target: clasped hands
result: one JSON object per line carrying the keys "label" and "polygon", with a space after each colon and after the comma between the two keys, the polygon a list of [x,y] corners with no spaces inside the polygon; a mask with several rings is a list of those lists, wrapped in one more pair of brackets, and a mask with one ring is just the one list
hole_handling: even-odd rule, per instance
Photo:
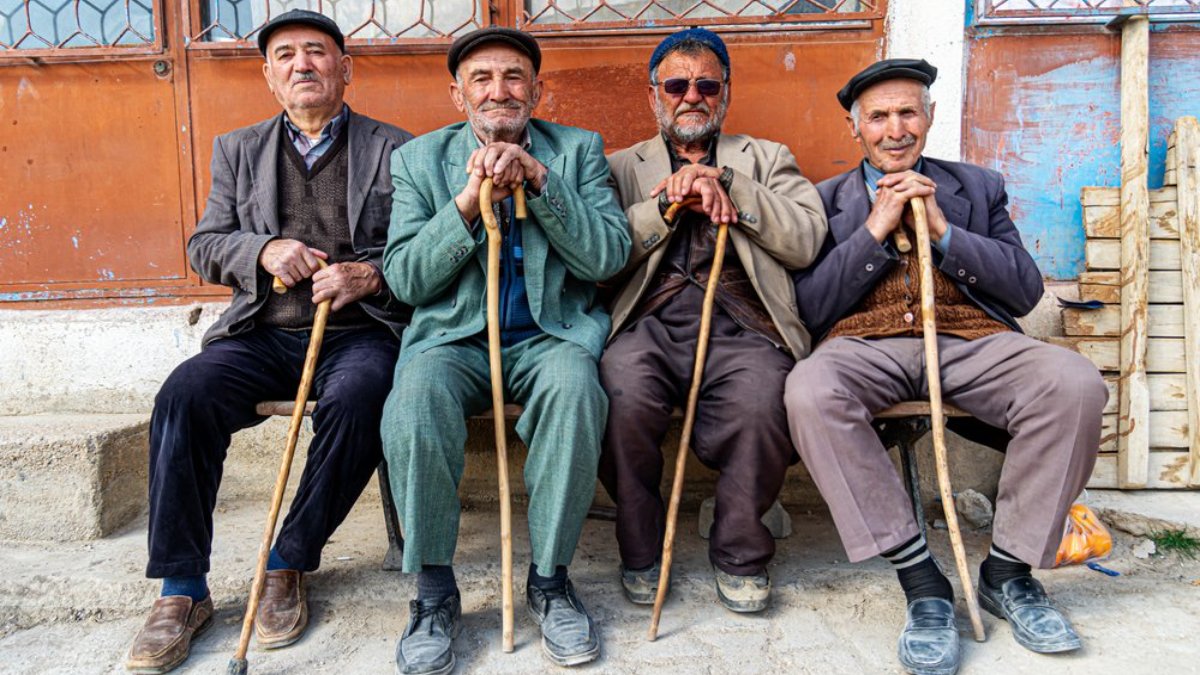
{"label": "clasped hands", "polygon": [[365,262],[351,262],[337,263],[321,269],[320,262],[328,259],[328,254],[318,249],[308,247],[300,241],[289,239],[276,239],[268,242],[260,253],[258,261],[262,268],[279,279],[289,288],[310,277],[313,281],[313,304],[319,304],[326,300],[331,300],[331,310],[336,311],[366,296],[379,292],[382,287],[382,280],[376,266]]}
{"label": "clasped hands", "polygon": [[546,167],[533,157],[520,145],[502,142],[492,142],[474,151],[467,161],[466,170],[469,175],[467,184],[454,200],[457,208],[466,223],[472,223],[479,215],[479,190],[485,177],[493,180],[492,202],[497,203],[509,197],[517,186],[526,184],[535,191],[540,191],[545,187],[548,171]]}
{"label": "clasped hands", "polygon": [[926,208],[928,225],[931,241],[938,242],[945,234],[948,224],[935,199],[936,185],[933,180],[921,174],[910,170],[897,173],[884,175],[877,183],[876,199],[865,225],[877,242],[882,242],[903,223],[911,229],[914,225],[912,211],[908,206],[911,199],[915,197],[922,198]]}
{"label": "clasped hands", "polygon": [[665,192],[668,201],[672,203],[681,203],[690,198],[698,197],[699,201],[687,206],[691,211],[703,214],[713,223],[738,223],[737,209],[719,180],[723,169],[699,164],[689,164],[657,184],[649,194],[652,199]]}

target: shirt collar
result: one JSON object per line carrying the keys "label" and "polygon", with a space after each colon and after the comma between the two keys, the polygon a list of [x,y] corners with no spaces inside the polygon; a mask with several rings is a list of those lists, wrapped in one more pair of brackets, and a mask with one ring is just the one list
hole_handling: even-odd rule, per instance
{"label": "shirt collar", "polygon": [[[705,155],[696,163],[704,165],[714,166],[716,161],[715,155],[720,132],[716,131],[710,139],[708,148]],[[666,146],[673,166],[682,164],[683,160],[676,154],[673,143],[665,132],[661,132],[661,136]]]}
{"label": "shirt collar", "polygon": [[348,117],[348,106],[344,103],[341,111],[326,124],[322,129],[319,139],[314,141],[308,137],[290,120],[285,111],[283,114],[284,123],[293,141],[302,138],[311,145],[315,145],[335,137],[340,131]]}

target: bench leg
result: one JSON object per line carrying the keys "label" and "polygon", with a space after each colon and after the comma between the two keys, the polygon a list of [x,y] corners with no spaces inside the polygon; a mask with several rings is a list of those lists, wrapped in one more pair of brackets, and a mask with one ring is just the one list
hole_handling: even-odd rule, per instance
{"label": "bench leg", "polygon": [[922,537],[926,536],[926,523],[920,488],[920,480],[915,453],[914,442],[911,437],[906,437],[897,443],[905,482],[909,490],[914,516],[918,524]]}
{"label": "bench leg", "polygon": [[377,473],[389,543],[389,547],[381,568],[388,571],[398,571],[402,570],[404,542],[396,509],[394,505],[386,461],[379,463]]}

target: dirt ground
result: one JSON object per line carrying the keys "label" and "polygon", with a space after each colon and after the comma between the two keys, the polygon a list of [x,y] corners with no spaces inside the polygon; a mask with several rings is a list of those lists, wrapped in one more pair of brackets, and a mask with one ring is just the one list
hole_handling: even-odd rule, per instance
{"label": "dirt ground", "polygon": [[[601,631],[603,658],[581,671],[593,673],[900,673],[894,646],[904,618],[904,601],[893,572],[880,560],[848,565],[827,513],[792,511],[794,534],[781,542],[770,572],[774,586],[771,608],[759,616],[734,615],[717,604],[704,541],[695,536],[695,514],[684,513],[674,572],[675,579],[657,643],[645,640],[649,610],[624,601],[617,579],[617,557],[611,522],[589,521],[571,571],[578,590]],[[1122,574],[1113,578],[1078,566],[1038,575],[1085,639],[1085,649],[1072,655],[1040,656],[1018,647],[1004,623],[984,613],[988,642],[974,643],[961,598],[958,603],[964,650],[963,673],[1118,675],[1200,673],[1200,562],[1173,555],[1137,560],[1130,549],[1141,539],[1115,531],[1116,551],[1104,564]],[[144,577],[145,520],[119,535],[91,543],[35,544],[5,542],[0,548],[0,673],[118,673],[129,644],[158,588]],[[311,627],[300,642],[279,652],[250,651],[250,669],[257,673],[392,673],[395,643],[406,624],[408,600],[416,595],[413,578],[379,569],[386,543],[378,504],[360,504],[327,548],[322,568],[310,576]],[[456,568],[464,600],[464,631],[455,644],[462,673],[529,673],[557,671],[541,654],[538,630],[526,613],[523,595],[529,545],[521,507],[515,509],[515,550],[517,583],[516,652],[500,652],[498,515],[490,510],[464,513]],[[218,607],[216,626],[196,642],[182,673],[222,673],[235,647],[265,506],[242,503],[218,512],[211,584]],[[989,542],[986,534],[968,533],[967,544],[974,574]],[[945,531],[931,531],[931,545],[944,566],[953,567]]]}

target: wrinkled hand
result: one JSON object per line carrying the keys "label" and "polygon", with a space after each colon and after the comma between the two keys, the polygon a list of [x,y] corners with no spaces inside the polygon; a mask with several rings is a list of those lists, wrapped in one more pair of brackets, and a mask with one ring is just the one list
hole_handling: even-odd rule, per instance
{"label": "wrinkled hand", "polygon": [[311,277],[320,270],[319,261],[329,258],[326,253],[317,249],[310,248],[300,241],[289,239],[277,239],[269,241],[260,252],[258,260],[259,265],[270,274],[280,279],[287,287],[291,288],[301,281]]}
{"label": "wrinkled hand", "polygon": [[368,263],[360,262],[336,263],[313,274],[313,303],[318,304],[326,300],[331,300],[331,310],[335,312],[359,299],[378,292],[381,288],[381,279],[376,267]]}
{"label": "wrinkled hand", "polygon": [[936,241],[945,234],[947,224],[944,216],[936,202],[936,185],[932,179],[910,170],[883,176],[877,183],[876,201],[866,222],[866,226],[876,240],[880,243],[903,222],[912,227],[912,211],[907,209],[910,200],[915,197],[922,197],[926,207],[929,230],[932,239]]}
{"label": "wrinkled hand", "polygon": [[492,202],[497,203],[509,197],[517,186],[527,183],[536,191],[544,188],[548,172],[547,168],[518,145],[500,142],[494,142],[474,151],[467,161],[468,183],[455,199],[456,205],[464,220],[471,223],[479,214],[479,188],[484,178],[493,178]]}
{"label": "wrinkled hand", "polygon": [[688,207],[691,211],[703,214],[713,223],[736,223],[738,219],[736,209],[720,182],[721,169],[698,164],[690,164],[663,180],[651,190],[650,196],[655,197],[664,192],[671,203],[680,203],[691,197],[698,197],[700,201]]}

